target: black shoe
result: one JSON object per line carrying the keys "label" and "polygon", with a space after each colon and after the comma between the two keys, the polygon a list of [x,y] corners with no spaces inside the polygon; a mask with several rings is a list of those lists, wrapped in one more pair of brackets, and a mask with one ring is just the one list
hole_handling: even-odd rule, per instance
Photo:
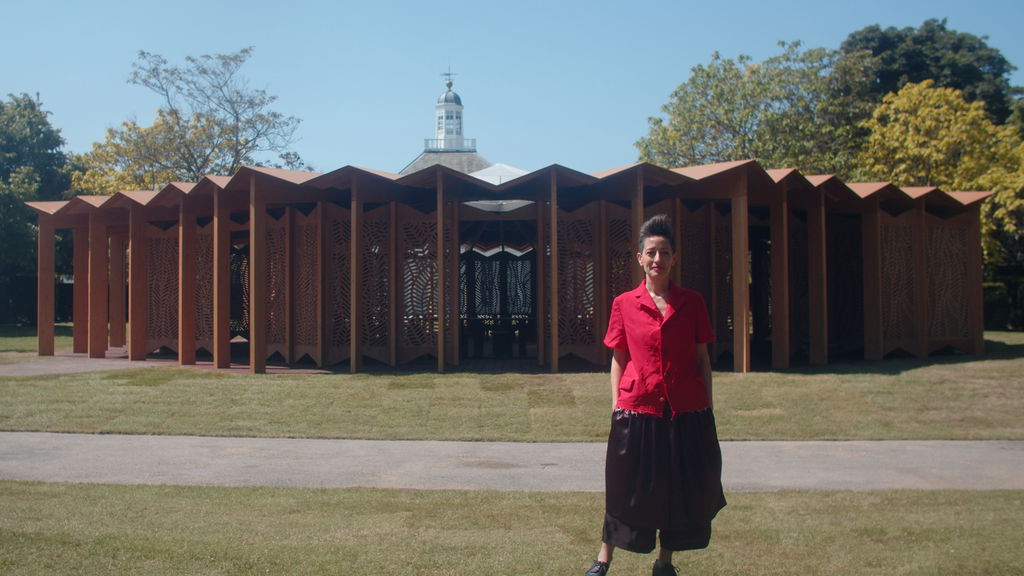
{"label": "black shoe", "polygon": [[595,561],[591,568],[583,576],[606,576],[608,572],[610,564],[606,562]]}
{"label": "black shoe", "polygon": [[655,561],[652,568],[652,576],[678,576],[678,572],[674,566],[670,564],[666,566],[662,566],[658,561]]}

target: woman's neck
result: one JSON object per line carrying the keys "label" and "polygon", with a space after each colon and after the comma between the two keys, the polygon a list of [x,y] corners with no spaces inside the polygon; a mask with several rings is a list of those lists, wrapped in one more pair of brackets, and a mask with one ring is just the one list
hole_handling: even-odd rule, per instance
{"label": "woman's neck", "polygon": [[667,293],[669,289],[670,283],[668,279],[660,280],[654,280],[648,277],[645,282],[647,291],[653,296],[664,297]]}

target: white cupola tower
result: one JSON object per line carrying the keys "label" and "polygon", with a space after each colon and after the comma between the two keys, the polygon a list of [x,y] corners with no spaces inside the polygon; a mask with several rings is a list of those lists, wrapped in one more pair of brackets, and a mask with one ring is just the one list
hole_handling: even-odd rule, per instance
{"label": "white cupola tower", "polygon": [[452,90],[454,73],[449,72],[442,75],[446,78],[446,91],[439,96],[436,106],[436,130],[434,139],[428,139],[425,146],[425,151],[436,152],[476,152],[475,139],[464,139],[463,126],[463,107],[460,96]]}

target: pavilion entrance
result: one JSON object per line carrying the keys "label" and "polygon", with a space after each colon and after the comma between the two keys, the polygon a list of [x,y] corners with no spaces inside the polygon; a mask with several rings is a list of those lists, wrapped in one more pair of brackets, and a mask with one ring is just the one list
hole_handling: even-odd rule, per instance
{"label": "pavilion entrance", "polygon": [[460,226],[460,320],[462,324],[460,332],[460,356],[467,359],[494,358],[510,359],[537,358],[537,332],[535,271],[537,264],[534,243],[537,235],[536,222],[525,220],[482,220],[462,222]]}

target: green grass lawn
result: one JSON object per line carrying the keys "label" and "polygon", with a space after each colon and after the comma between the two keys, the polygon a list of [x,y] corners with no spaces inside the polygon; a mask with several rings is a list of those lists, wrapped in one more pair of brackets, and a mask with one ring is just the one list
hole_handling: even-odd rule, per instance
{"label": "green grass lawn", "polygon": [[[122,574],[136,576],[178,574],[229,575],[276,574],[356,575],[579,575],[590,565],[599,543],[603,503],[601,494],[218,488],[68,485],[0,482],[0,573],[21,575]],[[676,563],[682,574],[754,575],[1003,576],[1021,573],[1020,534],[1024,533],[1024,493],[1016,492],[795,492],[729,495],[730,503],[715,522],[715,534],[709,550],[678,554]],[[649,575],[652,556],[619,552],[613,565],[613,575]]]}
{"label": "green grass lawn", "polygon": [[[336,438],[534,441],[605,441],[610,400],[608,377],[604,372],[544,374],[433,373],[233,375],[206,369],[169,367],[37,377],[0,377],[0,429],[26,431]],[[722,440],[1024,439],[1024,333],[989,333],[987,356],[953,356],[851,363],[782,372],[715,373],[716,412]]]}
{"label": "green grass lawn", "polygon": [[[411,575],[531,575],[582,574],[597,552],[603,506],[602,494],[112,486],[0,481],[0,574],[229,575],[270,574]],[[606,373],[540,374],[419,373],[415,374],[237,375],[192,368],[151,369],[39,377],[0,377],[0,429],[68,432],[538,441],[603,441],[607,432],[608,382]],[[881,492],[791,492],[727,494],[730,504],[718,517],[710,549],[677,556],[680,573],[736,575],[1014,575],[1024,566],[1024,491],[889,491]],[[724,439],[1024,439],[1024,333],[987,333],[988,354],[845,364],[775,373],[715,373],[719,432]],[[0,363],[34,354],[32,335],[9,335],[0,330]],[[612,576],[650,574],[651,555],[617,554]]]}

